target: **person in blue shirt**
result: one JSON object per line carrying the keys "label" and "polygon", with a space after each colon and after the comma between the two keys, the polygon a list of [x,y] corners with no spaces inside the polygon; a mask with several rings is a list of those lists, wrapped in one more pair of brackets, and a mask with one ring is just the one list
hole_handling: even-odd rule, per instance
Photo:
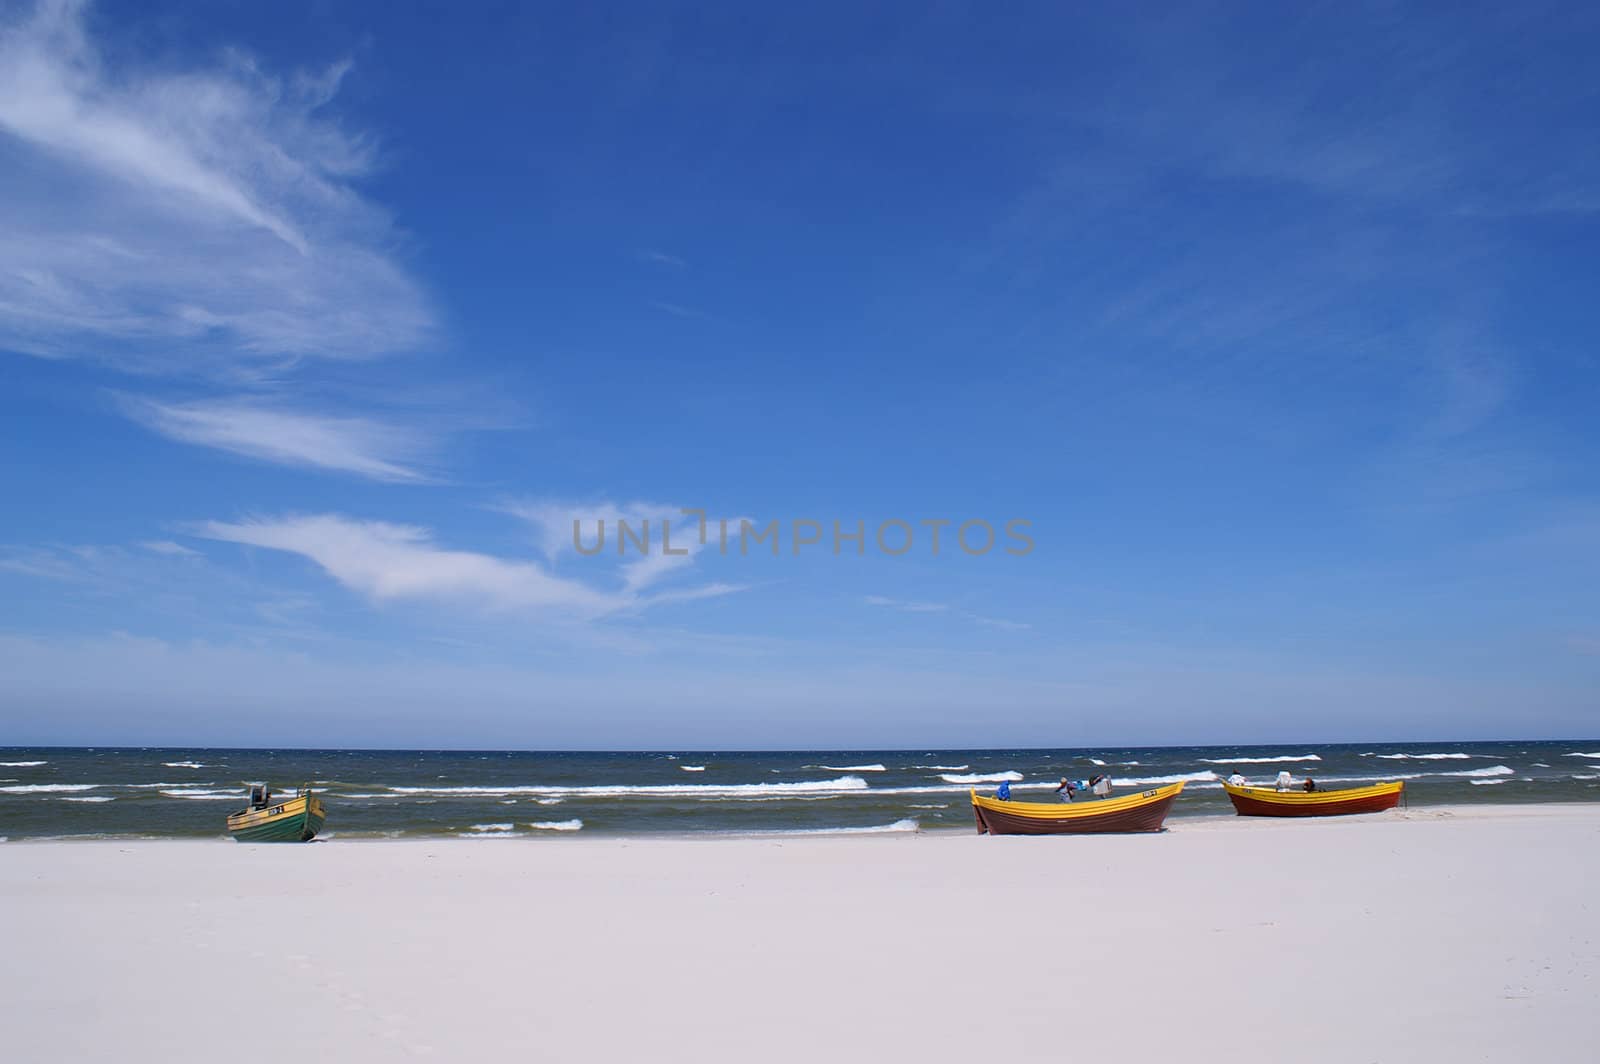
{"label": "person in blue shirt", "polygon": [[1010,791],[1010,785],[1009,781],[1002,781],[996,791],[996,799],[1003,801],[1009,801],[1011,796]]}

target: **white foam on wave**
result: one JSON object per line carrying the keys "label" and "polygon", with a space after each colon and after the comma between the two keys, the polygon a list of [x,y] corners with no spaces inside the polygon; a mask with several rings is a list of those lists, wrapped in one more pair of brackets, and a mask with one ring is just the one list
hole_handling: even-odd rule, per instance
{"label": "white foam on wave", "polygon": [[1503,779],[1473,779],[1469,781],[1472,786],[1487,786],[1500,785],[1509,781]]}
{"label": "white foam on wave", "polygon": [[961,775],[957,774],[943,774],[939,778],[947,783],[958,785],[968,785],[984,783],[1019,782],[1025,778],[1022,773],[1014,771],[1008,771],[1000,773],[974,774]]}
{"label": "white foam on wave", "polygon": [[538,822],[528,823],[528,827],[533,829],[557,831],[574,831],[581,830],[584,825],[581,819],[574,818],[566,821]]}
{"label": "white foam on wave", "polygon": [[680,770],[687,772],[701,772],[705,771],[705,766],[685,765],[679,765]]}
{"label": "white foam on wave", "polygon": [[1600,759],[1600,752],[1571,752],[1563,756],[1596,759]]}
{"label": "white foam on wave", "polygon": [[[765,802],[807,802],[830,801],[848,797],[846,792],[826,794],[778,795],[743,797],[736,800],[750,803]],[[729,800],[721,797],[697,797],[695,801],[706,802],[719,802]],[[892,789],[888,790],[873,789],[870,794],[892,793]]]}
{"label": "white foam on wave", "polygon": [[867,764],[865,765],[841,766],[815,765],[804,766],[808,769],[826,771],[853,772],[882,772],[887,771],[886,766],[882,764]]}
{"label": "white foam on wave", "polygon": [[1467,777],[1490,777],[1514,775],[1516,770],[1504,765],[1496,765],[1487,768],[1445,773],[1440,773],[1440,775]]}
{"label": "white foam on wave", "polygon": [[967,763],[959,766],[943,765],[913,765],[911,769],[920,770],[946,772],[962,772],[971,768]]}
{"label": "white foam on wave", "polygon": [[1198,772],[1158,776],[1125,778],[1112,777],[1113,786],[1122,785],[1140,787],[1166,785],[1180,782],[1191,783],[1214,782],[1220,780],[1217,774],[1207,769]]}
{"label": "white foam on wave", "polygon": [[109,796],[81,796],[73,797],[69,796],[59,799],[60,801],[80,803],[102,803],[114,801],[115,799]]}
{"label": "white foam on wave", "polygon": [[205,767],[203,763],[191,761],[179,761],[177,762],[164,762],[163,767],[169,767],[195,769],[199,769]]}
{"label": "white foam on wave", "polygon": [[868,783],[859,777],[847,776],[829,780],[740,784],[684,784],[569,786],[539,785],[511,786],[460,786],[452,787],[394,786],[389,789],[397,795],[424,795],[440,797],[470,796],[507,797],[514,795],[542,796],[559,800],[567,798],[642,797],[707,797],[736,798],[805,793],[862,791],[868,789]]}
{"label": "white foam on wave", "polygon": [[948,803],[937,803],[925,804],[911,804],[908,808],[921,809],[944,809],[949,807]]}
{"label": "white foam on wave", "polygon": [[515,825],[511,823],[490,823],[488,824],[475,824],[470,826],[470,830],[477,832],[502,832],[514,830]]}
{"label": "white foam on wave", "polygon": [[1205,758],[1199,759],[1201,763],[1229,765],[1234,764],[1260,764],[1283,763],[1318,762],[1322,760],[1320,756],[1313,753],[1305,755],[1290,755],[1257,757]]}
{"label": "white foam on wave", "polygon": [[22,761],[0,762],[0,767],[16,768],[29,767],[36,767],[48,764],[46,760],[35,760],[33,761]]}
{"label": "white foam on wave", "polygon": [[564,799],[557,797],[541,797],[533,800],[540,805],[553,805],[562,803]]}
{"label": "white foam on wave", "polygon": [[1141,765],[1140,761],[1135,760],[1133,761],[1127,761],[1118,763],[1122,766],[1127,767],[1137,767]]}
{"label": "white foam on wave", "polygon": [[920,831],[920,823],[916,819],[906,818],[889,824],[859,827],[835,827],[831,828],[775,830],[768,832],[738,832],[734,834],[747,834],[793,836],[826,836],[915,832]]}
{"label": "white foam on wave", "polygon": [[1600,774],[1574,774],[1568,778],[1578,781],[1585,781],[1600,780]]}
{"label": "white foam on wave", "polygon": [[1088,758],[1089,761],[1096,766],[1103,767],[1107,765],[1106,761],[1096,758]]}
{"label": "white foam on wave", "polygon": [[0,787],[0,793],[15,794],[48,793],[73,792],[94,789],[102,785],[94,784],[24,784],[20,785]]}
{"label": "white foam on wave", "polygon": [[1383,754],[1376,755],[1379,759],[1394,760],[1462,760],[1471,759],[1473,755],[1461,752],[1452,752],[1448,753],[1429,753],[1415,754],[1411,753]]}
{"label": "white foam on wave", "polygon": [[197,800],[227,800],[238,801],[242,800],[239,794],[233,791],[224,791],[197,789],[170,789],[159,791],[161,795],[174,798]]}

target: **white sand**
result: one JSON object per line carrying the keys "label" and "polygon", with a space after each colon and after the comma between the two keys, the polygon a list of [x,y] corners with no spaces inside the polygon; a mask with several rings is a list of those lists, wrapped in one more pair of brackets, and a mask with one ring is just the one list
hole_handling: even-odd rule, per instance
{"label": "white sand", "polygon": [[1583,1060],[1600,1053],[1599,805],[1405,812],[1328,821],[1177,821],[1165,836],[1042,839],[935,836],[630,841],[595,839],[237,845],[228,841],[0,844],[0,1057],[7,1061],[386,1061],[421,1056],[464,1061],[1127,1061],[1131,1060],[1432,1061]]}

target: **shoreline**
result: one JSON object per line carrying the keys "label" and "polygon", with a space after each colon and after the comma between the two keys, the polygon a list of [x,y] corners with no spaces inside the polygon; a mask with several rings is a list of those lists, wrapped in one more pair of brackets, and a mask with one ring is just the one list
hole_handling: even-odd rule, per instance
{"label": "shoreline", "polygon": [[[829,839],[951,838],[978,834],[973,827],[950,824],[911,828],[782,829],[741,831],[713,829],[694,831],[635,833],[585,833],[581,830],[484,833],[455,832],[394,834],[328,831],[308,843],[238,843],[222,832],[212,835],[75,835],[0,837],[0,846],[72,845],[149,843],[198,844],[228,843],[237,846],[299,847],[344,844],[535,842],[593,845],[609,843],[678,842],[734,842],[742,840]],[[1289,825],[1299,826],[1360,823],[1385,824],[1435,819],[1477,820],[1563,817],[1585,818],[1591,811],[1600,816],[1600,800],[1565,800],[1561,801],[1420,805],[1381,813],[1321,818],[1248,817],[1210,812],[1170,817],[1163,832],[1110,836],[1121,838],[1156,838],[1183,833],[1238,829],[1271,830]]]}

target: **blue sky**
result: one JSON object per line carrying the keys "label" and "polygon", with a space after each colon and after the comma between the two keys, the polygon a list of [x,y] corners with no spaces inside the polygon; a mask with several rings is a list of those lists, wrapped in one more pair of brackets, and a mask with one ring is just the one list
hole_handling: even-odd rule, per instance
{"label": "blue sky", "polygon": [[[1600,223],[1596,13],[1581,7],[1175,6],[1132,14],[1037,6],[628,6],[5,4],[0,66],[0,738],[31,742],[540,747],[985,746],[1591,735],[1599,731],[1600,313],[1591,293]],[[683,509],[786,525],[781,556],[583,557],[566,545],[572,517],[661,521]],[[931,552],[922,520],[1029,521],[1030,554]],[[922,529],[903,557],[876,550],[871,529],[890,519]],[[864,555],[828,549],[832,522],[869,529]],[[792,553],[790,522],[822,522],[824,545]]]}

